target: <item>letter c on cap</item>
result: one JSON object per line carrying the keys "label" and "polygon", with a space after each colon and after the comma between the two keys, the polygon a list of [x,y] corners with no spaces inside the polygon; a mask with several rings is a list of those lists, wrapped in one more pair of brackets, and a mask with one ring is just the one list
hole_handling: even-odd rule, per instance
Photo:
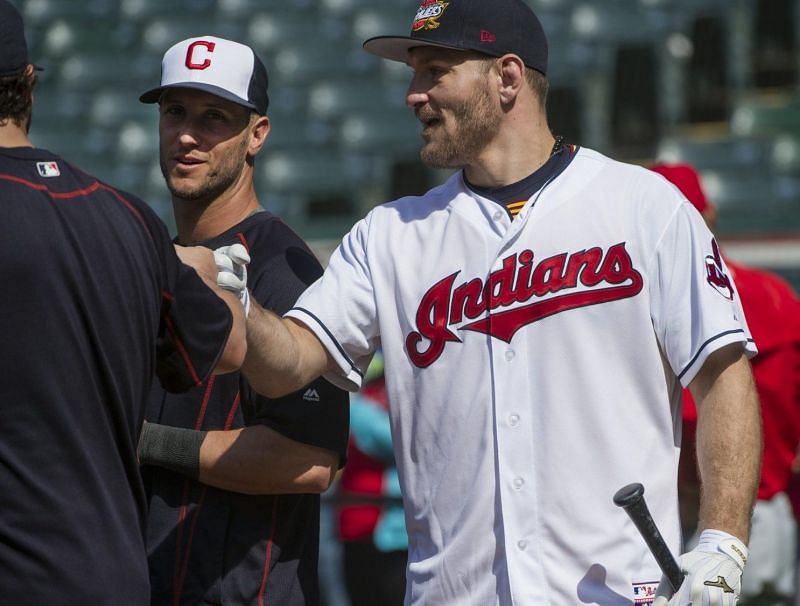
{"label": "letter c on cap", "polygon": [[211,60],[207,57],[201,62],[195,62],[193,55],[196,47],[201,46],[207,49],[208,53],[213,53],[215,46],[214,42],[199,40],[201,41],[196,41],[189,45],[187,51],[185,64],[188,69],[193,69],[202,70],[208,68],[211,64]]}

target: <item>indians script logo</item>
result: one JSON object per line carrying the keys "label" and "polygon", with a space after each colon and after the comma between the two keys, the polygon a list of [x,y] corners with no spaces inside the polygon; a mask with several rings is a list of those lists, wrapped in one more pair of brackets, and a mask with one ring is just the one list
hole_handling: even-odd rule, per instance
{"label": "indians script logo", "polygon": [[428,30],[437,29],[440,25],[439,20],[450,3],[439,0],[424,0],[418,9],[412,25],[412,31]]}
{"label": "indians script logo", "polygon": [[708,255],[705,260],[707,277],[707,281],[713,288],[727,299],[732,301],[734,298],[734,293],[731,281],[725,272],[719,248],[715,239],[712,239],[712,255]]}
{"label": "indians script logo", "polygon": [[[641,275],[633,266],[624,242],[612,246],[606,251],[598,247],[569,254],[564,253],[543,259],[534,265],[534,251],[525,250],[504,258],[501,268],[492,272],[486,281],[476,278],[455,286],[458,272],[448,276],[432,286],[423,296],[416,314],[416,330],[407,335],[405,345],[411,362],[422,369],[438,360],[448,342],[462,342],[453,329],[480,332],[509,343],[520,328],[552,315],[577,308],[633,297],[641,291],[643,282]],[[527,304],[500,311],[500,307],[508,307],[517,303]],[[579,284],[586,288],[578,289]]]}

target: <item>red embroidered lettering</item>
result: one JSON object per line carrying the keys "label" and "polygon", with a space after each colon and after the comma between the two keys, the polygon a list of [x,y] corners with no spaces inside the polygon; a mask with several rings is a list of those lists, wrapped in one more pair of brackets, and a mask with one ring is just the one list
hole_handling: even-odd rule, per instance
{"label": "red embroidered lettering", "polygon": [[[429,366],[439,358],[448,342],[461,342],[460,338],[450,328],[466,319],[475,321],[461,326],[460,330],[479,332],[509,343],[519,328],[561,312],[636,296],[643,288],[642,275],[636,270],[623,242],[613,245],[605,253],[599,246],[570,254],[562,253],[545,259],[534,267],[534,252],[527,250],[504,258],[501,268],[491,272],[485,282],[477,277],[453,289],[457,272],[438,282],[425,293],[416,314],[417,330],[406,336],[406,348],[412,363],[421,368]],[[496,313],[497,308],[528,301],[534,297],[541,299],[528,304]],[[430,340],[426,349],[418,350],[423,338]],[[588,289],[576,291],[579,283]],[[712,259],[715,266],[722,260]],[[609,286],[597,287],[604,283]]]}
{"label": "red embroidered lettering", "polygon": [[189,69],[193,69],[202,70],[208,68],[211,64],[211,60],[206,56],[202,62],[196,62],[193,56],[197,47],[204,47],[209,54],[214,52],[215,42],[199,40],[190,44],[187,50],[185,65]]}
{"label": "red embroidered lettering", "polygon": [[[447,328],[448,316],[452,286],[458,273],[458,271],[433,286],[423,297],[416,315],[416,322],[419,332],[411,332],[406,339],[406,348],[411,361],[417,366],[421,368],[427,367],[440,356],[447,342],[453,341],[460,342],[459,338]],[[417,348],[423,337],[430,340],[428,348],[420,352]]]}

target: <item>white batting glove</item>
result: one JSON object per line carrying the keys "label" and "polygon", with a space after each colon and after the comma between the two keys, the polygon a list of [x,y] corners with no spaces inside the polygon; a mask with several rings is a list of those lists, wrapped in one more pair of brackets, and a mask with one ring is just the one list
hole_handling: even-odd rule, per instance
{"label": "white batting glove", "polygon": [[250,296],[247,287],[247,265],[250,261],[250,257],[245,247],[239,243],[228,246],[224,246],[214,250],[214,256],[218,271],[217,278],[217,283],[219,287],[234,293],[238,296],[244,308],[245,317],[249,316],[250,304]]}
{"label": "white batting glove", "polygon": [[680,556],[678,565],[686,575],[680,588],[673,596],[673,590],[666,578],[662,578],[657,590],[654,606],[735,606],[738,602],[741,585],[741,576],[748,557],[748,549],[739,539],[722,531],[709,529],[702,532],[697,545],[694,549]]}

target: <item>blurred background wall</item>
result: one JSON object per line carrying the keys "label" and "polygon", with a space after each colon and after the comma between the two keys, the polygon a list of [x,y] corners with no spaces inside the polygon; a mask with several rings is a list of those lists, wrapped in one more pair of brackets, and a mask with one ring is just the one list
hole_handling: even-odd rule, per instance
{"label": "blurred background wall", "polygon": [[[419,126],[403,102],[409,68],[372,57],[361,50],[362,41],[375,33],[407,33],[418,1],[401,0],[15,0],[25,17],[32,58],[45,67],[36,96],[32,134],[33,143],[60,153],[100,177],[147,200],[171,226],[171,209],[158,166],[156,108],[139,104],[138,94],[158,81],[161,55],[171,44],[186,37],[209,34],[241,40],[256,48],[269,68],[272,132],[256,168],[260,201],[313,243],[323,260],[340,236],[372,206],[403,194],[420,192],[444,179],[445,174],[427,169],[418,161]],[[539,15],[551,41],[549,116],[554,133],[624,160],[645,165],[655,160],[688,161],[700,168],[708,194],[721,212],[717,231],[730,257],[778,271],[800,286],[800,0],[527,0]]]}

